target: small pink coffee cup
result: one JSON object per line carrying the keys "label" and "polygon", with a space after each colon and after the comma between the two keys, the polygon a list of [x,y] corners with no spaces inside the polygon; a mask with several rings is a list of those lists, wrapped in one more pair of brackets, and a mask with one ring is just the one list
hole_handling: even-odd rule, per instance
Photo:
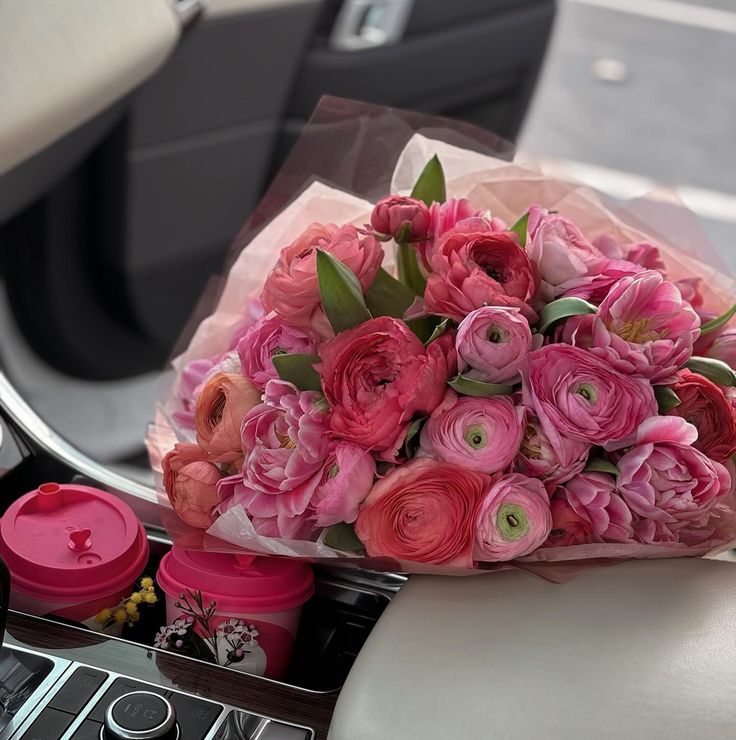
{"label": "small pink coffee cup", "polygon": [[[216,642],[218,663],[245,672],[277,679],[284,678],[293,649],[302,606],[314,594],[313,575],[310,567],[302,562],[287,559],[246,556],[188,550],[175,546],[162,559],[157,576],[158,585],[166,595],[167,621],[170,625],[178,618],[191,615],[191,608],[198,612],[198,602],[204,609],[211,608],[214,613],[209,617],[210,635],[199,625],[194,628],[213,652],[212,645]],[[238,659],[227,660],[228,653],[233,654],[238,649]]]}
{"label": "small pink coffee cup", "polygon": [[149,552],[145,531],[133,512],[125,503],[105,491],[83,485],[46,483],[15,501],[0,520],[0,554],[6,561],[12,577],[10,608],[34,615],[51,614],[95,626],[94,617],[101,609],[114,607],[130,593],[133,584],[145,568]]}

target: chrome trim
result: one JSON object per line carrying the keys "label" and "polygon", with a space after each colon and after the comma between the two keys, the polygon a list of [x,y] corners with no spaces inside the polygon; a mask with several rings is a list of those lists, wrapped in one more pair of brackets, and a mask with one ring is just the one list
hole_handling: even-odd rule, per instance
{"label": "chrome trim", "polygon": [[330,46],[337,51],[354,52],[396,43],[402,39],[415,0],[344,0],[334,24],[329,41]]}
{"label": "chrome trim", "polygon": [[[168,699],[159,695],[140,690],[124,694],[109,705],[105,713],[104,725],[100,732],[100,740],[155,740],[175,730],[174,740],[180,740],[180,730],[176,723],[176,713],[174,707]],[[165,719],[157,726],[148,730],[131,730],[120,725],[114,718],[114,711],[116,706],[123,701],[138,694],[145,694],[156,697],[164,703],[166,710]],[[115,738],[106,738],[106,732],[115,733]]]}

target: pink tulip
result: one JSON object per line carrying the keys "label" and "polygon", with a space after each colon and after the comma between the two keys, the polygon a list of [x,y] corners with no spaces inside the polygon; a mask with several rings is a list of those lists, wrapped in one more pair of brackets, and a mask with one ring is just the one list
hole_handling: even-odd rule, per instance
{"label": "pink tulip", "polygon": [[317,526],[325,527],[341,522],[353,523],[356,519],[360,505],[368,495],[373,485],[376,469],[375,461],[365,449],[351,443],[339,441],[328,456],[324,466],[320,483],[316,489],[312,502],[316,515]]}
{"label": "pink tulip", "polygon": [[423,454],[472,470],[488,474],[502,471],[508,467],[518,452],[523,432],[522,422],[524,411],[522,407],[515,407],[513,401],[507,396],[496,396],[489,398],[460,397],[449,389],[444,400],[432,413],[422,431],[420,445]]}
{"label": "pink tulip", "polygon": [[551,344],[529,353],[527,366],[522,369],[522,388],[524,404],[535,412],[552,447],[559,456],[563,456],[565,445],[564,438],[595,444],[623,439],[631,435],[645,419],[657,414],[658,408],[651,384],[644,379],[621,374],[611,367],[608,362],[580,348],[562,344]]}
{"label": "pink tulip", "polygon": [[666,268],[661,256],[659,248],[652,244],[647,242],[641,242],[627,245],[626,250],[626,260],[634,263],[642,267],[647,270],[655,270],[665,274]]}
{"label": "pink tulip", "polygon": [[476,532],[475,559],[482,562],[508,561],[526,555],[538,548],[547,540],[553,525],[548,495],[541,481],[516,473],[512,473],[501,477],[493,483],[479,507],[476,516]]}
{"label": "pink tulip", "polygon": [[493,306],[484,306],[473,311],[460,323],[455,340],[460,372],[475,380],[493,383],[503,383],[518,379],[520,365],[525,359],[532,346],[532,336],[528,321],[523,317],[518,309]]}
{"label": "pink tulip", "polygon": [[247,331],[237,344],[237,349],[241,364],[241,373],[262,391],[268,381],[279,377],[273,362],[273,356],[280,354],[314,354],[318,343],[317,339],[312,333],[287,324],[277,315],[272,314],[262,318]]}
{"label": "pink tulip", "polygon": [[717,337],[708,352],[708,356],[712,358],[721,360],[733,368],[736,368],[736,328],[732,328],[724,331]]}
{"label": "pink tulip", "polygon": [[182,521],[193,527],[206,529],[212,524],[217,515],[216,508],[219,502],[217,485],[222,476],[217,466],[207,460],[207,454],[195,444],[177,444],[164,458],[162,463],[164,487],[174,510]]}
{"label": "pink tulip", "polygon": [[597,305],[605,299],[613,285],[621,278],[634,275],[643,271],[643,268],[631,262],[624,260],[613,260],[603,259],[590,262],[588,266],[588,273],[582,276],[573,279],[559,286],[560,296],[569,297],[578,297]]}
{"label": "pink tulip", "polygon": [[616,480],[609,474],[590,472],[577,475],[566,483],[564,488],[567,501],[577,514],[584,517],[591,522],[592,532],[596,542],[630,542],[634,540],[633,519],[631,511],[616,490]]}

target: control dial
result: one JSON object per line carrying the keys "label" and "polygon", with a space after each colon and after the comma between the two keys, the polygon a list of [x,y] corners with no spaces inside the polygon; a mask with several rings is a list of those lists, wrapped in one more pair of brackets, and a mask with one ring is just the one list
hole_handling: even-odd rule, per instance
{"label": "control dial", "polygon": [[104,726],[100,734],[101,740],[179,740],[180,734],[173,705],[164,697],[148,691],[135,691],[122,696],[110,704],[105,714]]}

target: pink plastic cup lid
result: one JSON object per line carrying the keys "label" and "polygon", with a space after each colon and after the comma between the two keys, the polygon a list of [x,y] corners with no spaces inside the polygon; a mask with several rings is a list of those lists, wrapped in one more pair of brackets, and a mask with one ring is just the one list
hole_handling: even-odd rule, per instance
{"label": "pink plastic cup lid", "polygon": [[144,529],[130,508],[112,494],[87,486],[46,483],[14,502],[0,521],[0,551],[12,574],[13,588],[42,600],[77,603],[116,593],[130,586],[142,572],[148,559],[148,544]]}
{"label": "pink plastic cup lid", "polygon": [[220,610],[244,613],[253,612],[263,613],[283,611],[300,606],[314,594],[313,575],[308,564],[284,558],[258,557],[188,550],[175,546],[162,559],[157,576],[158,584],[167,595],[174,598],[187,591],[201,591],[205,601],[216,601]]}

